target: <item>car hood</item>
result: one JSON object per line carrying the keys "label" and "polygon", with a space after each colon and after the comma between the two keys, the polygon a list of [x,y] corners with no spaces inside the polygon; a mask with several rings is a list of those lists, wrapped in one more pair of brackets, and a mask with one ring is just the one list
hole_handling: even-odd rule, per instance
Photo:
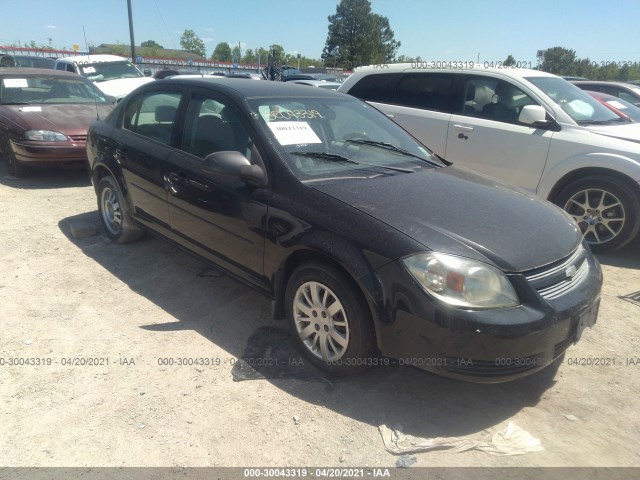
{"label": "car hood", "polygon": [[117,98],[125,96],[138,87],[147,83],[155,81],[153,78],[147,77],[139,77],[135,78],[124,78],[105,81],[94,83],[100,90],[106,94]]}
{"label": "car hood", "polygon": [[4,105],[7,109],[11,111],[17,123],[26,130],[46,130],[59,132],[68,135],[86,135],[91,122],[96,119],[98,113],[101,118],[105,118],[112,109],[111,105],[88,103],[82,104],[48,104],[26,105]]}
{"label": "car hood", "polygon": [[308,185],[363,212],[407,235],[430,250],[468,257],[494,264],[505,271],[518,272],[549,264],[570,254],[581,242],[582,236],[577,227],[558,207],[527,193],[510,189],[489,178],[453,167],[448,167],[412,173],[393,174],[364,179],[338,179]]}
{"label": "car hood", "polygon": [[625,123],[627,124],[614,125],[592,126],[585,127],[590,131],[597,134],[614,138],[632,141],[640,144],[640,123]]}

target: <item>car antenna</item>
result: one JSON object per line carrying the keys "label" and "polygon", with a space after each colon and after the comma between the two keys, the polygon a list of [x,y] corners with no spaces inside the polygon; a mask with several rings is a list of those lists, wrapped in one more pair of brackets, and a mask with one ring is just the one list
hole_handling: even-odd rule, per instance
{"label": "car antenna", "polygon": [[[94,91],[94,101],[96,112],[96,120],[100,119],[99,115],[99,111],[97,101],[97,96]],[[86,33],[84,25],[82,26],[83,30],[83,33],[85,42],[85,46],[87,51],[87,55],[89,58],[89,48],[86,36]],[[93,89],[94,88],[98,89],[97,88],[92,82]]]}

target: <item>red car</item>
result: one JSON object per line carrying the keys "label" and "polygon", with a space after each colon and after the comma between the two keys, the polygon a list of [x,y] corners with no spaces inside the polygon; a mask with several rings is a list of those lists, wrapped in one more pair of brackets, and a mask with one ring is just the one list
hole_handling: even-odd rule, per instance
{"label": "red car", "polygon": [[635,122],[640,122],[640,108],[622,99],[606,93],[587,91],[588,95],[589,94],[622,118]]}
{"label": "red car", "polygon": [[0,155],[6,163],[10,173],[20,178],[28,175],[30,166],[61,165],[86,162],[86,135],[90,123],[98,117],[102,118],[112,110],[112,106],[103,93],[84,77],[71,73],[46,69],[32,69],[0,68]]}

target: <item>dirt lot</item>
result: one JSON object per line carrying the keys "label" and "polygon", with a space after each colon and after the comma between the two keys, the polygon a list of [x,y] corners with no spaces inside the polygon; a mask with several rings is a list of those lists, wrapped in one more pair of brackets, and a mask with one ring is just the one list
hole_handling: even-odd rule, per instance
{"label": "dirt lot", "polygon": [[[0,360],[0,466],[393,466],[398,457],[386,452],[377,426],[401,424],[405,433],[423,437],[471,435],[485,441],[511,421],[541,441],[544,451],[500,458],[477,450],[460,453],[448,450],[416,454],[418,466],[640,466],[640,306],[621,298],[627,296],[640,300],[640,241],[618,253],[600,257],[606,278],[597,326],[585,332],[580,343],[571,348],[560,368],[507,384],[477,385],[448,380],[408,367],[377,368],[355,377],[332,382],[319,376],[233,381],[233,362],[244,355],[249,337],[260,327],[286,328],[283,323],[270,321],[270,301],[159,240],[151,238],[126,246],[107,243],[100,234],[81,239],[72,238],[69,224],[97,220],[95,195],[83,171],[45,170],[26,180],[13,179],[0,165]],[[161,365],[167,358],[210,358],[208,366]],[[9,365],[10,359],[30,359],[31,365]],[[67,365],[91,360],[99,365]]]}

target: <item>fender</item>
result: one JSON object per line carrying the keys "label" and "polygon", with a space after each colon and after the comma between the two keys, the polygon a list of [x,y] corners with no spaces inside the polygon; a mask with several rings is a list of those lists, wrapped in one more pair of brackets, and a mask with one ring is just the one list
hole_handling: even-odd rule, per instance
{"label": "fender", "polygon": [[612,153],[587,153],[578,155],[562,160],[550,169],[544,172],[537,189],[537,195],[542,198],[552,200],[559,189],[562,181],[569,176],[573,178],[579,177],[579,171],[587,169],[591,170],[596,169],[601,171],[608,170],[615,175],[627,177],[636,184],[640,184],[640,164],[638,161],[623,155]]}

